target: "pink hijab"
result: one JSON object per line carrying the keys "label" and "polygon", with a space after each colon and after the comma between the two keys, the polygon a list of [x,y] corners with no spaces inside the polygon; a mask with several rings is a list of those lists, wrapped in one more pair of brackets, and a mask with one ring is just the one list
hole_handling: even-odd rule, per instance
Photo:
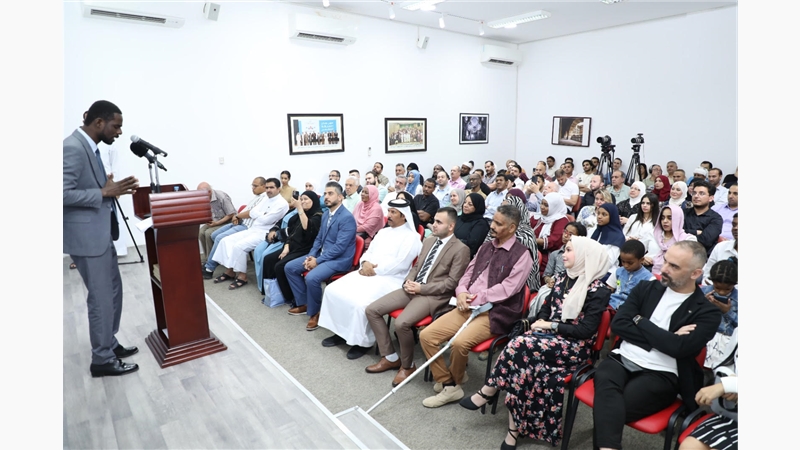
{"label": "pink hijab", "polygon": [[353,215],[356,220],[357,226],[357,232],[365,232],[370,237],[374,237],[377,232],[384,226],[384,218],[382,209],[379,202],[379,192],[376,186],[368,185],[363,188],[368,191],[369,197],[368,202],[359,201],[354,210]]}
{"label": "pink hijab", "polygon": [[[657,221],[653,232],[655,241],[661,250],[653,259],[653,265],[652,272],[660,275],[660,270],[664,262],[664,256],[666,252],[671,246],[677,242],[686,240],[693,235],[688,234],[683,230],[684,224],[684,214],[681,208],[672,204],[666,204],[658,215]],[[667,208],[671,209],[672,215],[672,230],[673,236],[668,242],[663,242],[664,230],[662,229],[661,220],[662,212]]]}

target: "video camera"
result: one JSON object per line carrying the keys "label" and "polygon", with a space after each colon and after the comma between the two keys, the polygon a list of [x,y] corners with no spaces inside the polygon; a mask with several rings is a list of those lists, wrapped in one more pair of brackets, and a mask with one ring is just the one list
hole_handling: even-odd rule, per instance
{"label": "video camera", "polygon": [[639,152],[641,148],[641,144],[644,144],[643,133],[637,133],[637,136],[631,139],[631,143],[633,144],[632,149],[635,153]]}
{"label": "video camera", "polygon": [[611,144],[612,140],[610,136],[606,135],[604,136],[598,137],[596,141],[597,143],[601,144],[601,148],[602,152],[606,153],[610,152],[614,150],[615,146]]}

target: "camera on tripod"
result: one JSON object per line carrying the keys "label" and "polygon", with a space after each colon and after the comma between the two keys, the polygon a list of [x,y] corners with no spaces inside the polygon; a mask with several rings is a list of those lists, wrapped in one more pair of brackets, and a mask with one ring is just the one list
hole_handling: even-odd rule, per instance
{"label": "camera on tripod", "polygon": [[597,143],[601,144],[601,150],[605,153],[607,153],[614,150],[615,146],[611,144],[612,140],[610,136],[606,135],[604,136],[598,137],[596,141]]}
{"label": "camera on tripod", "polygon": [[641,148],[641,144],[644,144],[643,133],[637,133],[637,136],[631,139],[631,143],[633,144],[632,149],[635,153],[639,152]]}

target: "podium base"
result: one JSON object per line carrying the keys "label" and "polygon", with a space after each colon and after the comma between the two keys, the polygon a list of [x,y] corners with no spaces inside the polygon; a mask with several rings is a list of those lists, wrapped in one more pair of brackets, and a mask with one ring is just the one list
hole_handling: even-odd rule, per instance
{"label": "podium base", "polygon": [[161,368],[172,366],[225,350],[228,348],[210,332],[210,337],[182,345],[173,347],[169,347],[162,337],[158,330],[154,330],[145,340],[148,346],[159,364]]}

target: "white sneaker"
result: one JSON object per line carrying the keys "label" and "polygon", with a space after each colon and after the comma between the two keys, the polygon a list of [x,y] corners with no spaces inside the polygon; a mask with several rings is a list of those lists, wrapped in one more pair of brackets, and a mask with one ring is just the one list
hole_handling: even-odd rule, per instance
{"label": "white sneaker", "polygon": [[423,406],[430,408],[436,408],[446,404],[458,401],[464,397],[464,393],[460,385],[454,386],[447,386],[443,388],[443,391],[434,396],[429,397],[423,400]]}
{"label": "white sneaker", "polygon": [[[443,388],[443,386],[441,382],[436,382],[434,385],[433,390],[437,393],[438,393],[442,392]],[[465,372],[465,373],[462,380],[462,384],[464,384],[469,381],[469,378],[468,373]]]}

